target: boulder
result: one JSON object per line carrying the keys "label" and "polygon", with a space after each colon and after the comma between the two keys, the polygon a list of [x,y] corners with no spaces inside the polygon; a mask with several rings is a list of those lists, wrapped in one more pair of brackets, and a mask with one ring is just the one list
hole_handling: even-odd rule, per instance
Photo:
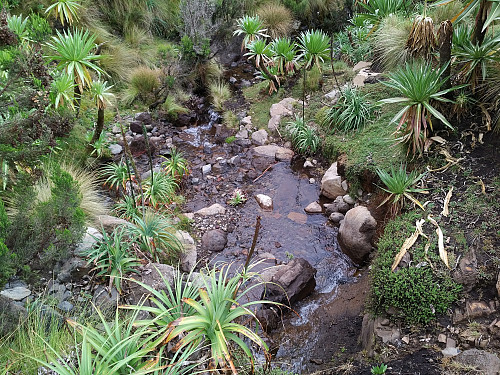
{"label": "boulder", "polygon": [[488,375],[496,375],[500,373],[500,361],[499,357],[495,354],[480,350],[476,349],[470,349],[462,352],[455,357],[455,361],[465,366],[473,367],[479,370],[481,374]]}
{"label": "boulder", "polygon": [[117,308],[119,300],[119,294],[115,287],[109,288],[101,285],[97,287],[93,294],[93,298],[92,300],[93,304],[101,310],[114,310]]}
{"label": "boulder", "polygon": [[363,206],[359,206],[350,210],[346,213],[345,217],[340,226],[338,236],[338,241],[340,246],[344,253],[348,255],[355,264],[362,264],[372,249],[372,242],[376,229],[377,223],[367,208]]}
{"label": "boulder", "polygon": [[152,123],[152,117],[151,113],[147,112],[140,112],[135,115],[135,120],[143,123],[146,125],[148,125]]}
{"label": "boulder", "polygon": [[337,170],[337,161],[330,166],[330,167],[325,173],[321,181],[321,194],[326,197],[330,199],[334,199],[347,193],[342,186],[342,179]]}
{"label": "boulder", "polygon": [[195,268],[197,261],[197,254],[195,242],[189,233],[184,231],[177,231],[176,234],[177,239],[180,241],[183,248],[182,252],[180,256],[180,269],[185,272],[191,272]]}
{"label": "boulder", "polygon": [[273,203],[272,198],[266,195],[262,194],[257,194],[255,197],[256,200],[260,207],[265,211],[272,211],[273,209]]}
{"label": "boulder", "polygon": [[27,288],[22,286],[18,286],[9,289],[5,289],[0,292],[0,295],[10,300],[15,301],[20,301],[27,297],[31,295],[31,291]]}
{"label": "boulder", "polygon": [[270,115],[271,117],[280,116],[280,117],[285,116],[290,116],[293,114],[291,110],[286,107],[282,102],[272,104],[270,110]]}
{"label": "boulder", "polygon": [[25,318],[28,314],[26,308],[23,307],[21,303],[16,302],[0,294],[0,337],[3,337],[13,331],[18,327],[19,321],[21,317]]}
{"label": "boulder", "polygon": [[91,268],[86,261],[79,257],[75,256],[70,258],[64,262],[61,268],[57,274],[57,281],[61,283],[68,283],[74,281],[80,281],[84,275],[88,274]]}
{"label": "boulder", "polygon": [[[166,290],[167,288],[166,284],[172,285],[177,271],[175,268],[169,265],[157,263],[150,263],[138,269],[141,274],[132,276],[134,279],[158,291]],[[137,303],[146,296],[150,294],[150,292],[136,282],[130,281],[128,283],[131,293],[130,292],[131,303]]]}
{"label": "boulder", "polygon": [[317,202],[313,202],[306,206],[304,210],[304,211],[308,213],[313,214],[322,213],[322,209],[321,205]]}
{"label": "boulder", "polygon": [[195,214],[203,216],[211,216],[219,214],[225,214],[226,210],[224,207],[217,203],[207,207],[203,208],[195,212]]}
{"label": "boulder", "polygon": [[312,293],[316,285],[315,277],[316,273],[316,269],[311,266],[309,262],[302,258],[295,258],[287,264],[280,267],[278,271],[272,276],[270,283],[266,285],[266,290],[264,299],[285,304],[292,304],[303,299]]}
{"label": "boulder", "polygon": [[141,134],[143,133],[142,124],[140,121],[131,121],[129,124],[129,129],[134,133]]}
{"label": "boulder", "polygon": [[268,129],[270,130],[274,130],[278,129],[279,126],[281,121],[281,116],[272,116],[268,122]]}
{"label": "boulder", "polygon": [[362,69],[368,68],[371,67],[372,63],[373,62],[360,61],[352,68],[354,72],[356,72]]}
{"label": "boulder", "polygon": [[225,247],[227,243],[227,233],[220,229],[216,229],[207,231],[202,237],[202,246],[205,250],[212,251],[222,251]]}
{"label": "boulder", "polygon": [[290,149],[282,147],[276,151],[275,158],[278,161],[289,161],[293,158],[294,154],[294,152]]}
{"label": "boulder", "polygon": [[251,138],[253,143],[260,146],[265,145],[265,142],[266,144],[268,138],[268,134],[266,130],[262,129],[252,133]]}
{"label": "boulder", "polygon": [[[116,217],[108,215],[98,215],[97,219],[99,226],[102,226],[107,233],[111,232],[116,228],[121,226],[125,226],[129,224],[129,222],[123,219]],[[99,234],[100,236],[100,232],[98,232]],[[88,234],[88,229],[87,232]]]}
{"label": "boulder", "polygon": [[[86,233],[85,233],[83,238],[80,243],[76,247],[75,254],[83,254],[90,250],[98,240],[102,239],[102,235],[100,231],[96,229],[91,227],[87,227]],[[99,222],[101,217],[106,217],[109,215],[101,215],[97,217]],[[106,231],[106,227],[101,223],[105,229]]]}

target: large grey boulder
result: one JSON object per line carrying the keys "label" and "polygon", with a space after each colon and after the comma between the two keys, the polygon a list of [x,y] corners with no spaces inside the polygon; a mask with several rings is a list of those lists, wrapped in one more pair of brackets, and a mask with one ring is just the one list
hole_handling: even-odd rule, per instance
{"label": "large grey boulder", "polygon": [[456,356],[455,361],[465,366],[473,367],[479,370],[481,374],[488,375],[496,375],[500,373],[500,361],[499,357],[495,354],[487,352],[482,350],[474,349],[470,349],[464,351]]}
{"label": "large grey boulder", "polygon": [[205,250],[212,251],[222,251],[227,243],[227,233],[220,229],[215,229],[207,231],[202,237],[202,246]]}
{"label": "large grey boulder", "polygon": [[112,232],[115,228],[129,224],[129,222],[123,219],[116,217],[108,215],[98,215],[97,220],[100,228],[101,225],[107,233]]}
{"label": "large grey boulder", "polygon": [[338,174],[337,165],[337,161],[330,166],[330,167],[325,173],[321,181],[321,194],[326,197],[330,199],[334,199],[347,193],[342,184],[342,177]]}
{"label": "large grey boulder", "polygon": [[264,299],[285,304],[292,304],[303,299],[309,295],[314,291],[316,284],[315,278],[316,270],[308,261],[302,258],[295,258],[284,266],[280,266],[278,270],[271,278],[270,283],[266,285],[266,290]]}
{"label": "large grey boulder", "polygon": [[338,236],[338,241],[340,246],[344,253],[348,255],[355,264],[362,264],[372,249],[372,242],[376,229],[377,223],[367,208],[363,206],[358,206],[348,211],[340,225]]}
{"label": "large grey boulder", "polygon": [[195,242],[189,233],[184,231],[177,231],[176,234],[177,239],[179,240],[182,246],[182,251],[180,255],[180,269],[185,272],[191,272],[195,268],[197,261],[197,254]]}
{"label": "large grey boulder", "polygon": [[5,289],[0,292],[0,296],[2,296],[10,300],[15,301],[20,301],[27,297],[31,295],[31,291],[26,287],[22,286],[16,286],[16,287]]}
{"label": "large grey boulder", "polygon": [[[167,290],[166,284],[172,285],[177,271],[173,266],[157,263],[149,263],[139,269],[140,274],[132,276],[132,279],[136,280],[148,286],[157,291]],[[152,294],[148,290],[136,282],[130,281],[128,284],[130,291],[130,303],[138,304],[145,296]]]}

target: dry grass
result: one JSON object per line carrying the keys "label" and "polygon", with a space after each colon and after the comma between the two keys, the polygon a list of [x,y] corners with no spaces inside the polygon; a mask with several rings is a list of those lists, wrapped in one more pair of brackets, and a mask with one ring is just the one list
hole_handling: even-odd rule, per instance
{"label": "dry grass", "polygon": [[222,111],[224,108],[224,103],[231,98],[231,92],[227,84],[222,81],[218,80],[209,84],[209,90],[212,101],[212,103],[217,111]]}
{"label": "dry grass", "polygon": [[265,4],[259,7],[256,12],[259,16],[263,22],[263,26],[267,29],[267,34],[274,38],[288,36],[292,30],[293,22],[293,16],[290,10],[283,5],[282,4],[273,2],[271,3]]}
{"label": "dry grass", "polygon": [[412,22],[410,19],[401,17],[396,15],[392,15],[383,19],[383,20],[374,35],[374,44],[375,54],[383,65],[385,69],[390,70],[402,65],[409,60],[411,56],[406,48],[406,44],[412,28]]}
{"label": "dry grass", "polygon": [[160,77],[161,71],[157,69],[152,69],[146,66],[139,66],[130,73],[129,80],[129,86],[123,98],[124,102],[131,103],[137,99],[143,102],[146,102],[152,99],[154,91],[157,90],[160,84]]}
{"label": "dry grass", "polygon": [[438,25],[443,21],[450,20],[458,14],[464,7],[463,2],[459,0],[455,0],[450,2],[445,5],[438,6],[434,6],[430,7],[427,11],[427,16],[432,18],[435,24]]}

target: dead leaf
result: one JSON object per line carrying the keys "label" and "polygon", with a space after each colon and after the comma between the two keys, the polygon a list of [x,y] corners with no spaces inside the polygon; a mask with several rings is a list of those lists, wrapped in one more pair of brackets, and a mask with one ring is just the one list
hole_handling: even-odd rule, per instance
{"label": "dead leaf", "polygon": [[430,139],[436,142],[441,144],[445,144],[447,141],[441,137],[439,136],[432,136],[434,137],[430,137]]}
{"label": "dead leaf", "polygon": [[438,242],[439,254],[441,259],[448,268],[449,268],[448,256],[447,252],[444,247],[444,238],[443,233],[437,222],[433,219],[431,215],[428,215],[428,219],[432,224],[436,226],[436,232],[438,236]]}
{"label": "dead leaf", "polygon": [[484,133],[479,133],[478,138],[478,142],[482,144],[484,143],[483,140]]}
{"label": "dead leaf", "polygon": [[422,219],[416,222],[416,229],[414,233],[409,237],[406,239],[397,255],[396,256],[394,260],[393,264],[390,271],[394,271],[399,264],[401,260],[409,249],[412,247],[420,235],[422,235],[426,237],[424,233],[422,231],[422,226],[425,221],[426,220]]}
{"label": "dead leaf", "polygon": [[440,213],[444,216],[447,217],[449,213],[449,204],[452,194],[453,190],[453,186],[452,186],[446,196],[445,199],[442,212]]}
{"label": "dead leaf", "polygon": [[486,194],[485,186],[483,181],[481,180],[483,179],[478,179],[480,180],[475,183],[481,186],[481,190],[482,194]]}
{"label": "dead leaf", "polygon": [[485,117],[485,121],[487,129],[487,131],[490,131],[491,129],[491,125],[492,121],[491,116],[488,111],[483,104],[479,104],[479,106]]}

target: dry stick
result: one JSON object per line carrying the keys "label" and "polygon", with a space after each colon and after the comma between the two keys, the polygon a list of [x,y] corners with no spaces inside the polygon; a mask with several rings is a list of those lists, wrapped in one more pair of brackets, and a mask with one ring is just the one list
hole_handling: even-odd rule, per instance
{"label": "dry stick", "polygon": [[340,92],[342,92],[341,88],[338,82],[336,74],[334,67],[333,58],[333,37],[330,37],[330,58],[332,73],[337,86]]}
{"label": "dry stick", "polygon": [[275,165],[277,164],[275,163],[269,166],[263,171],[261,175],[260,175],[256,178],[253,180],[253,184],[254,183],[259,179],[271,168]]}
{"label": "dry stick", "polygon": [[254,234],[251,248],[247,257],[244,268],[244,272],[246,273],[249,264],[252,257],[254,253],[258,237],[259,231],[259,230],[261,226],[260,222],[261,218],[260,216],[257,216],[256,221],[256,225]]}
{"label": "dry stick", "polygon": [[142,182],[139,174],[134,160],[127,141],[126,142],[125,134],[122,123],[122,120],[119,112],[117,113],[118,121],[120,124],[120,128],[124,145],[125,154],[128,156],[138,184],[141,192],[141,200],[143,215],[143,219],[145,215],[145,211],[144,196],[142,186]]}

